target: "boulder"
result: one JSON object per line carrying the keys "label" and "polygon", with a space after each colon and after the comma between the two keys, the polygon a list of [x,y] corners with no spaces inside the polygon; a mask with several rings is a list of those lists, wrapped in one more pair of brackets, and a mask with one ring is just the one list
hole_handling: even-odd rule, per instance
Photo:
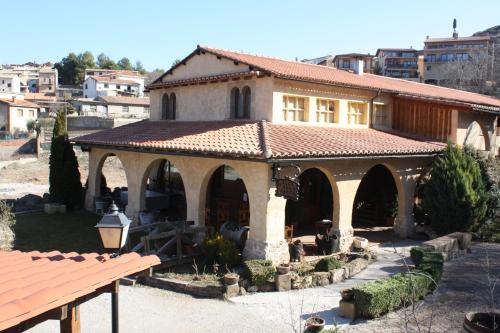
{"label": "boulder", "polygon": [[470,249],[472,238],[472,234],[465,232],[456,232],[448,235],[446,236],[457,239],[459,249],[463,251]]}
{"label": "boulder", "polygon": [[318,286],[325,286],[329,284],[330,284],[330,276],[331,276],[330,272],[314,272],[312,275],[312,281],[313,285]]}
{"label": "boulder", "polygon": [[225,286],[226,289],[224,294],[224,298],[227,299],[228,299],[232,297],[238,296],[240,292],[240,288],[238,284],[235,284],[231,285]]}
{"label": "boulder", "polygon": [[363,270],[368,266],[369,261],[360,257],[349,262],[345,265],[349,270],[348,276],[351,277],[357,274]]}
{"label": "boulder", "polygon": [[330,271],[331,281],[333,283],[339,283],[343,281],[344,281],[344,269],[342,268],[338,268],[340,269],[335,269]]}

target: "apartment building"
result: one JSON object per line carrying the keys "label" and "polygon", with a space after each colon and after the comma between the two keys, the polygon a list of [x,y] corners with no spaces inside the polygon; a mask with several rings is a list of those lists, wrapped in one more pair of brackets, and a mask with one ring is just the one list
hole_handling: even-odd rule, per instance
{"label": "apartment building", "polygon": [[359,74],[361,68],[364,73],[373,73],[373,68],[375,63],[374,56],[370,54],[352,53],[342,54],[334,56],[333,62],[336,68],[345,70],[349,70]]}
{"label": "apartment building", "polygon": [[412,48],[379,48],[376,53],[377,60],[382,72],[382,75],[389,77],[406,79],[412,81],[419,81],[418,62],[419,51]]}

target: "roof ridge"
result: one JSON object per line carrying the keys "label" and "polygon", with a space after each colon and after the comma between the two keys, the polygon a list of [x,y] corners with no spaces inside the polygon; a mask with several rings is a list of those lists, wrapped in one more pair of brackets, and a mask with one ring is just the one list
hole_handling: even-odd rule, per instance
{"label": "roof ridge", "polygon": [[261,134],[261,139],[260,139],[263,149],[263,153],[265,158],[268,159],[272,157],[272,151],[270,148],[271,143],[268,144],[269,139],[270,139],[268,134],[267,131],[267,122],[266,120],[262,120],[260,121],[259,122],[259,127]]}

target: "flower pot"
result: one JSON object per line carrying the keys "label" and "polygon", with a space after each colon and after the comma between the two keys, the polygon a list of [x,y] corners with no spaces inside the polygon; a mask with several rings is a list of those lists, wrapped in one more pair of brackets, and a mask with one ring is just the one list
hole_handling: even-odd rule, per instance
{"label": "flower pot", "polygon": [[276,267],[276,268],[279,275],[284,275],[289,273],[291,268],[289,264],[281,264]]}
{"label": "flower pot", "polygon": [[355,236],[353,242],[355,248],[362,249],[366,249],[368,246],[368,241],[366,238]]}
{"label": "flower pot", "polygon": [[[496,311],[491,313],[481,312],[470,312],[466,314],[464,318],[463,325],[464,329],[468,332],[475,333],[494,333],[500,331],[500,312]],[[496,322],[496,331],[494,327],[493,327]]]}
{"label": "flower pot", "polygon": [[235,273],[229,273],[224,275],[224,283],[226,286],[238,284],[239,279],[239,275]]}
{"label": "flower pot", "polygon": [[342,289],[340,292],[341,296],[343,301],[347,301],[348,302],[352,301],[354,295],[352,289]]}
{"label": "flower pot", "polygon": [[317,332],[321,332],[324,328],[325,324],[325,320],[322,318],[318,316],[314,316],[309,318],[306,320],[306,328],[307,326],[306,332],[316,333]]}

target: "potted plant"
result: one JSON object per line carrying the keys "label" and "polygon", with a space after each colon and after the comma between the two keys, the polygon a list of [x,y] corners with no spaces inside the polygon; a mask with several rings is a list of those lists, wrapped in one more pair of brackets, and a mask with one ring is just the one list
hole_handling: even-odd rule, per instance
{"label": "potted plant", "polygon": [[276,268],[279,275],[284,275],[289,273],[291,268],[290,265],[291,264],[285,263],[281,263],[283,264],[279,264]]}
{"label": "potted plant", "polygon": [[468,332],[475,333],[492,333],[499,332],[500,328],[500,312],[496,311],[491,312],[470,312],[465,315],[463,325],[464,329]]}
{"label": "potted plant", "polygon": [[313,317],[309,317],[306,321],[306,332],[316,333],[317,332],[321,332],[324,328],[325,324],[325,320],[322,318],[318,316],[311,316]]}
{"label": "potted plant", "polygon": [[238,284],[239,278],[239,274],[230,272],[230,273],[225,274],[223,278],[224,279],[224,283],[226,286]]}
{"label": "potted plant", "polygon": [[354,294],[352,290],[353,289],[346,288],[348,289],[342,289],[340,292],[341,296],[343,301],[347,301],[348,302],[352,301]]}

